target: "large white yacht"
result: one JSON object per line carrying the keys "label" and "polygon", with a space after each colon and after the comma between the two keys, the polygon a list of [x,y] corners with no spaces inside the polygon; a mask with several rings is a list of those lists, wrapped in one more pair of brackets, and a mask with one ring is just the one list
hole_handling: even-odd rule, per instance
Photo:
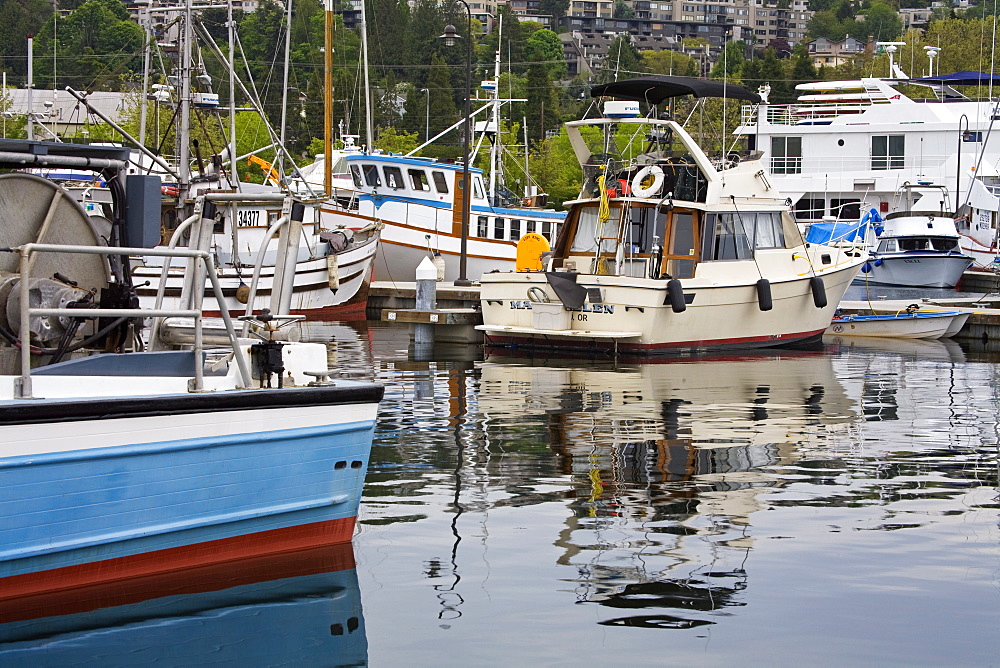
{"label": "large white yacht", "polygon": [[[884,217],[907,209],[908,204],[897,196],[906,186],[937,185],[949,190],[955,208],[945,213],[955,219],[962,253],[973,258],[976,267],[991,267],[999,251],[997,235],[1000,183],[1000,133],[991,132],[994,120],[999,118],[995,101],[969,99],[955,87],[990,84],[990,75],[974,71],[912,80],[890,61],[893,77],[798,84],[800,95],[794,104],[768,104],[766,100],[760,105],[744,106],[741,124],[735,132],[747,138],[748,148],[761,151],[763,163],[769,167],[776,188],[791,198],[798,223],[807,225],[825,218],[856,221],[872,206]],[[902,84],[917,85],[933,92],[933,97],[924,100],[909,96],[899,89]]]}

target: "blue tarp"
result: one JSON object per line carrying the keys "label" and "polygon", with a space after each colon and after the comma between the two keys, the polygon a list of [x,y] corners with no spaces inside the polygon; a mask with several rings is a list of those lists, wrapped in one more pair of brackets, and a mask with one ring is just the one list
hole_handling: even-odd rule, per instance
{"label": "blue tarp", "polygon": [[814,223],[810,225],[806,238],[806,243],[827,244],[841,242],[852,242],[856,240],[864,240],[865,234],[870,223],[877,237],[883,230],[882,223],[883,219],[875,208],[871,208],[859,221],[850,222],[846,221],[841,221]]}
{"label": "blue tarp", "polygon": [[850,242],[864,238],[864,231],[862,223],[858,221],[850,222],[842,221],[824,222],[810,224],[806,238],[806,242],[816,244],[828,244],[838,242]]}

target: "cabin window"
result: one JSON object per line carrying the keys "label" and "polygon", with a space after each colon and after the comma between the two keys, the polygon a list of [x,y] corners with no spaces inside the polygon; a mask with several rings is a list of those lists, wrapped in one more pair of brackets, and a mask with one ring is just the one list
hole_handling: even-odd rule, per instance
{"label": "cabin window", "polygon": [[423,170],[415,169],[409,169],[408,174],[410,178],[412,189],[418,191],[430,191],[430,186],[426,174]]}
{"label": "cabin window", "polygon": [[570,252],[591,253],[597,251],[599,241],[601,241],[601,252],[614,252],[616,248],[616,239],[599,239],[603,236],[614,235],[621,214],[620,207],[612,207],[607,221],[602,225],[598,218],[598,206],[588,207],[578,209],[577,225]]}
{"label": "cabin window", "polygon": [[541,233],[551,244],[552,240],[552,228],[551,223],[547,221],[542,221]]}
{"label": "cabin window", "polygon": [[481,180],[477,178],[473,178],[473,183],[474,199],[484,199],[485,197]]}
{"label": "cabin window", "polygon": [[748,259],[752,258],[750,239],[743,226],[744,218],[733,213],[722,213],[714,216],[710,216],[704,228],[702,260],[727,260]]}
{"label": "cabin window", "polygon": [[796,174],[802,172],[802,156],[801,137],[771,137],[771,171],[775,174]]}
{"label": "cabin window", "polygon": [[526,221],[526,233],[536,233],[536,221]]}
{"label": "cabin window", "polygon": [[897,244],[895,239],[888,239],[886,240],[882,240],[879,244],[877,251],[881,253],[893,253],[898,251]]}
{"label": "cabin window", "polygon": [[439,171],[433,171],[432,175],[435,187],[438,193],[445,194],[449,193],[447,182],[444,173]]}
{"label": "cabin window", "polygon": [[757,224],[755,236],[755,248],[782,248],[786,247],[781,212],[776,211],[757,213]]}
{"label": "cabin window", "polygon": [[366,185],[376,187],[381,185],[378,169],[376,165],[365,164],[363,167]]}
{"label": "cabin window", "polygon": [[830,203],[831,213],[836,219],[841,220],[853,221],[860,220],[861,215],[860,200],[852,197],[847,199],[831,199]]}
{"label": "cabin window", "polygon": [[871,169],[876,170],[904,169],[904,135],[877,135],[872,137],[871,160]]}
{"label": "cabin window", "polygon": [[387,186],[396,190],[403,189],[405,186],[401,170],[398,167],[386,166],[383,169]]}
{"label": "cabin window", "polygon": [[479,216],[477,222],[477,236],[481,238],[488,238],[489,227],[488,222],[488,217],[484,216]]}
{"label": "cabin window", "polygon": [[515,241],[519,240],[521,235],[520,231],[521,227],[521,221],[517,219],[511,219],[510,224],[510,233],[509,240]]}
{"label": "cabin window", "polygon": [[495,220],[494,228],[494,232],[493,239],[505,239],[505,220],[498,216]]}
{"label": "cabin window", "polygon": [[817,199],[801,198],[794,204],[794,213],[796,220],[817,220],[822,218],[825,213],[825,203],[824,199]]}
{"label": "cabin window", "polygon": [[352,178],[355,187],[360,188],[364,186],[364,182],[361,171],[358,165],[350,165],[350,171]]}

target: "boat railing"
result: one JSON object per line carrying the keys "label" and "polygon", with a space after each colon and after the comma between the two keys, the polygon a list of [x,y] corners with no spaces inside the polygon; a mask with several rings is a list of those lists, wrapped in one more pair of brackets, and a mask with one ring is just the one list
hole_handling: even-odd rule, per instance
{"label": "boat railing", "polygon": [[923,155],[885,156],[856,155],[846,156],[808,154],[801,156],[769,156],[764,162],[772,174],[780,175],[841,173],[870,181],[873,176],[883,175],[893,177],[903,171],[910,171],[906,178],[919,178],[921,174],[937,171],[945,164],[949,156],[944,154],[930,154],[925,152]]}
{"label": "boat railing", "polygon": [[[30,273],[36,253],[51,253],[130,256],[142,255],[189,258],[195,261],[196,271],[210,280],[215,297],[220,304],[224,303],[222,290],[212,255],[207,251],[182,248],[146,248],[28,243],[13,249],[20,255],[20,302],[19,313],[20,331],[25,337],[30,330],[30,317],[89,318],[128,318],[169,317],[194,318],[194,348],[193,391],[204,390],[204,374],[203,315],[200,308],[154,309],[130,308],[51,308],[30,306]],[[223,308],[221,313],[244,387],[250,387],[251,378],[247,362],[238,343],[236,332],[227,310]],[[31,345],[21,344],[21,374],[14,394],[20,398],[32,398],[31,357]]]}
{"label": "boat railing", "polygon": [[875,104],[887,104],[888,100],[880,101],[865,99],[861,100],[853,100],[837,103],[827,103],[811,104],[807,103],[771,104],[765,106],[745,105],[741,107],[741,124],[745,126],[753,126],[761,119],[772,125],[812,125],[829,123],[832,119],[840,116],[861,114]]}

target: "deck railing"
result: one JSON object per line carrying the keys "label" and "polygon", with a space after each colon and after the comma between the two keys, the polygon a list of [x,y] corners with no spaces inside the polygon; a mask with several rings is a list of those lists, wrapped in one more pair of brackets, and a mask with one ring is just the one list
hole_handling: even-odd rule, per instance
{"label": "deck railing", "polygon": [[[196,269],[210,280],[216,298],[220,304],[224,304],[223,294],[211,253],[198,250],[184,249],[67,245],[29,243],[12,249],[20,254],[20,310],[19,315],[21,336],[26,338],[30,330],[30,317],[35,316],[45,316],[87,318],[181,317],[194,319],[194,391],[203,390],[204,369],[203,364],[204,354],[202,312],[198,309],[187,309],[95,308],[91,309],[30,307],[30,273],[35,255],[39,253],[68,253],[127,257],[137,255],[190,258],[195,260]],[[247,362],[238,344],[236,333],[227,309],[221,308],[222,315],[244,386],[249,387],[251,378]],[[21,398],[32,398],[31,371],[31,346],[22,341],[20,383],[16,394]]]}

